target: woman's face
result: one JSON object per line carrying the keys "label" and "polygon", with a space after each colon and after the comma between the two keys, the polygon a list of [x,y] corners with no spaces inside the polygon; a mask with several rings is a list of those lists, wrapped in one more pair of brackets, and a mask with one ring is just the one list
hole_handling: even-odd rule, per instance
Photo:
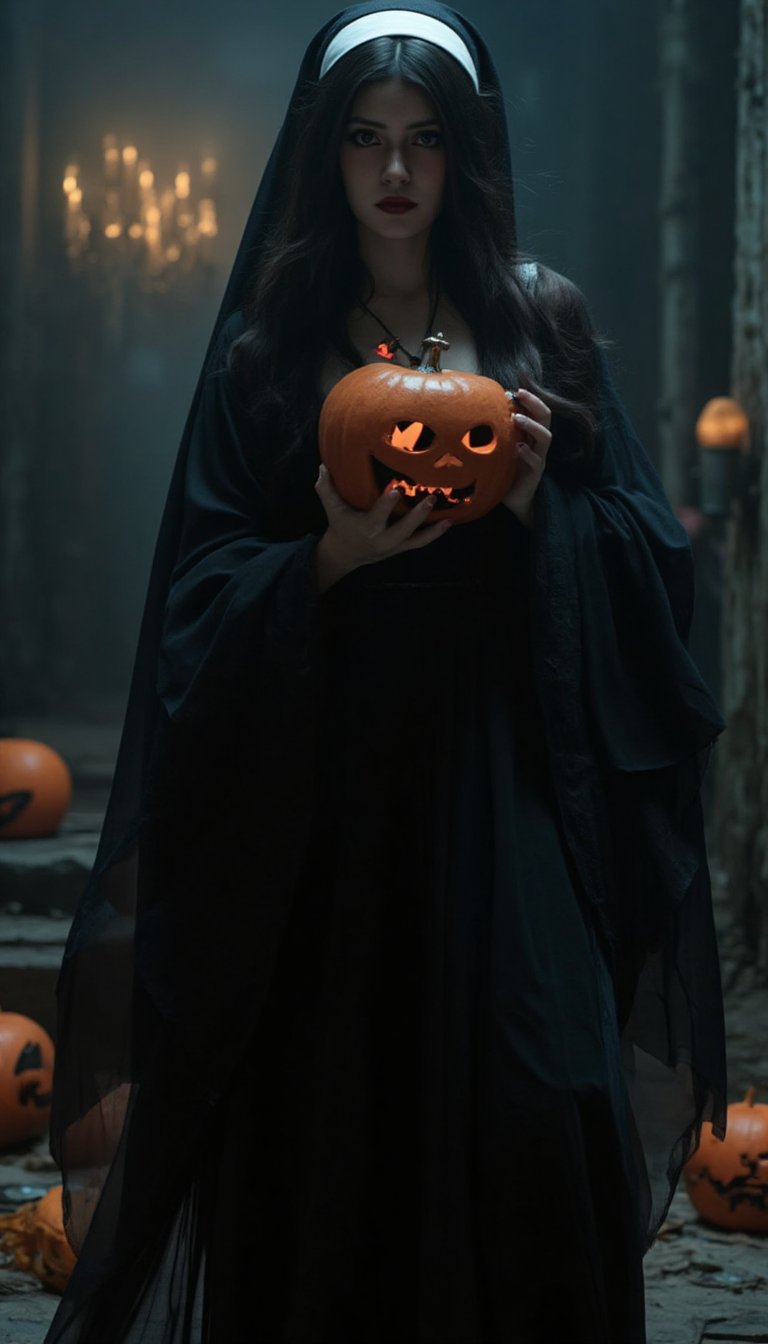
{"label": "woman's face", "polygon": [[[363,85],[354,99],[343,133],[340,155],[340,167],[348,203],[359,224],[383,238],[404,239],[428,230],[440,212],[444,193],[446,158],[441,129],[434,106],[420,88],[396,79]],[[413,203],[413,208],[390,214],[378,204],[389,197],[402,197]]]}

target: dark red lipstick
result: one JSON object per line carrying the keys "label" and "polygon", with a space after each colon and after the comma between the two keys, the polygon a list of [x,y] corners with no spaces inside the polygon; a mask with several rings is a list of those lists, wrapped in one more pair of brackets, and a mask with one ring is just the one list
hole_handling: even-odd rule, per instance
{"label": "dark red lipstick", "polygon": [[416,207],[416,203],[405,197],[385,197],[377,203],[377,207],[388,213],[404,213]]}

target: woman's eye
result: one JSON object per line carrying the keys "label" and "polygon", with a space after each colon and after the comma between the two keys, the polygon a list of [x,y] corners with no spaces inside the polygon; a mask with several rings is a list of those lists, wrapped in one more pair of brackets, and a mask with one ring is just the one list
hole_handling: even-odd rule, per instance
{"label": "woman's eye", "polygon": [[[351,143],[364,148],[377,140],[374,132],[368,129],[359,128],[347,134],[347,140]],[[431,143],[426,144],[420,143],[417,147],[436,148],[442,143],[442,135],[436,131],[425,131],[419,133],[415,140],[422,143],[425,138]],[[371,136],[372,140],[360,141],[359,136]]]}
{"label": "woman's eye", "polygon": [[357,137],[362,135],[369,136],[375,135],[372,131],[364,129],[358,129],[351,132],[347,137],[349,142],[360,146],[361,142]]}

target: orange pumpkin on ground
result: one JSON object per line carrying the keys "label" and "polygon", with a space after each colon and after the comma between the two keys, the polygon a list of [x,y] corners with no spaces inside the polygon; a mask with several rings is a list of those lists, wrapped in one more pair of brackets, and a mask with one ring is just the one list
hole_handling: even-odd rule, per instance
{"label": "orange pumpkin on ground", "polygon": [[15,1267],[35,1275],[51,1291],[62,1294],[77,1260],[64,1233],[62,1213],[62,1185],[55,1185],[39,1200],[23,1204],[12,1213],[0,1215],[0,1244],[3,1250],[12,1254]]}
{"label": "orange pumpkin on ground", "polygon": [[714,1137],[710,1122],[703,1122],[701,1144],[683,1169],[686,1192],[702,1219],[717,1226],[735,1230],[768,1232],[768,1105],[754,1103],[755,1087],[749,1087],[742,1102],[732,1103],[727,1108],[726,1138],[721,1141]]}
{"label": "orange pumpkin on ground", "polygon": [[318,429],[320,454],[340,495],[355,509],[369,510],[394,478],[402,493],[392,512],[394,517],[402,516],[428,493],[434,497],[433,521],[441,511],[455,523],[476,520],[498,504],[513,485],[518,469],[518,433],[511,418],[513,406],[509,396],[495,380],[479,375],[440,369],[440,352],[450,346],[441,333],[424,341],[421,366],[411,369],[386,363],[366,365],[345,376],[331,389],[322,406]]}
{"label": "orange pumpkin on ground", "polygon": [[0,738],[0,839],[36,838],[54,835],[72,801],[72,778],[66,762],[54,749],[41,742],[19,738]]}
{"label": "orange pumpkin on ground", "polygon": [[40,1024],[21,1014],[0,1011],[0,1149],[40,1135],[48,1124],[51,1104],[54,1057],[54,1046],[50,1036]]}

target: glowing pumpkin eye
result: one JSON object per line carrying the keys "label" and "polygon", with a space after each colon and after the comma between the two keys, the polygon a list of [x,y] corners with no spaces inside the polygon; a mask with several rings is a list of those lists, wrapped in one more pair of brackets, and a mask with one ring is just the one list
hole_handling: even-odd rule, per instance
{"label": "glowing pumpkin eye", "polygon": [[427,426],[420,422],[404,420],[397,423],[394,427],[388,441],[392,447],[408,452],[423,451],[430,446],[434,438],[434,432]]}
{"label": "glowing pumpkin eye", "polygon": [[497,438],[491,426],[484,424],[474,426],[462,437],[462,445],[474,452],[485,453],[490,453],[496,448]]}

